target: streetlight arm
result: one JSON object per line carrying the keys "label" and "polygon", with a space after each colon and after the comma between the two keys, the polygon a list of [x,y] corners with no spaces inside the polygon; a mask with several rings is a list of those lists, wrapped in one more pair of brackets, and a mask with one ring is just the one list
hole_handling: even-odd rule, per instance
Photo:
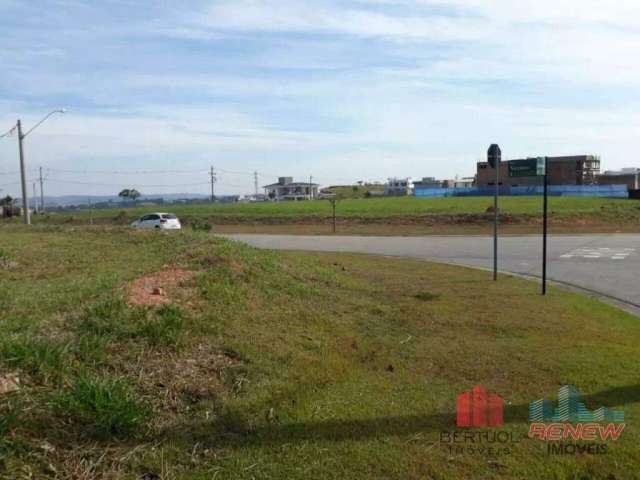
{"label": "streetlight arm", "polygon": [[64,114],[65,113],[65,109],[60,109],[49,112],[42,120],[41,120],[34,126],[21,136],[24,138],[37,128],[39,126],[43,123],[51,116],[56,113],[60,113]]}

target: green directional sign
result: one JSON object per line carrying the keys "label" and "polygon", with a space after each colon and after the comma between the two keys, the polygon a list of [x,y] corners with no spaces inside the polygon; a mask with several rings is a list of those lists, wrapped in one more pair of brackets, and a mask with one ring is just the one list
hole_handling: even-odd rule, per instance
{"label": "green directional sign", "polygon": [[513,160],[508,162],[509,177],[520,177],[543,176],[545,175],[545,157],[539,157],[537,158],[531,158],[523,160]]}

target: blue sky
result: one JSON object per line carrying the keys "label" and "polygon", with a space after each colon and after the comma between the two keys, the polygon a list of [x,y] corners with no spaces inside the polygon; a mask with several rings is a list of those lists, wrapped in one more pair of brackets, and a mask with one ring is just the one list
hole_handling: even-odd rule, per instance
{"label": "blue sky", "polygon": [[[253,191],[252,171],[259,171],[261,184],[272,183],[274,175],[289,175],[302,179],[312,175],[323,185],[360,180],[381,180],[389,176],[471,176],[490,143],[499,141],[506,157],[592,153],[601,155],[606,169],[640,165],[635,155],[640,131],[640,61],[640,1],[463,0],[203,0],[179,2],[50,0],[46,1],[0,0],[0,134],[20,118],[27,127],[54,108],[66,107],[70,113],[52,118],[29,137],[25,145],[31,179],[40,165],[47,170],[47,194],[112,194],[122,187],[134,186],[147,193],[207,192],[207,170],[212,163],[219,173],[218,193],[247,193]],[[18,194],[16,137],[0,139],[0,187],[5,193]]]}

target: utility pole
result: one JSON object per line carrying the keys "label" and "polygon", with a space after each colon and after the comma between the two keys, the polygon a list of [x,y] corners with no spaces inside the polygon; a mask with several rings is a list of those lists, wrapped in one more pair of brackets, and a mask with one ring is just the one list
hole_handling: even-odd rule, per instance
{"label": "utility pole", "polygon": [[313,198],[312,181],[313,177],[311,175],[309,178],[309,200],[312,200]]}
{"label": "utility pole", "polygon": [[213,203],[215,200],[214,185],[217,180],[214,168],[213,166],[210,167],[211,187],[211,202]]}
{"label": "utility pole", "polygon": [[[43,214],[45,211],[44,197],[43,190],[43,180],[44,182],[42,171],[42,167],[40,167],[39,169],[40,177],[39,175],[40,189],[40,210]],[[34,199],[35,197],[35,192],[34,194]]]}
{"label": "utility pole", "polygon": [[31,223],[30,216],[27,193],[27,185],[25,164],[24,157],[23,141],[24,137],[22,133],[22,129],[21,120],[17,120],[17,124],[19,147],[20,166],[21,178],[22,201],[23,213],[23,218],[24,224],[28,225]]}
{"label": "utility pole", "polygon": [[259,192],[259,185],[258,172],[256,171],[254,171],[254,193],[256,198],[256,200]]}
{"label": "utility pole", "polygon": [[[31,223],[28,200],[27,187],[26,173],[23,142],[25,137],[32,132],[54,114],[59,113],[63,114],[67,111],[64,109],[58,109],[50,112],[31,128],[27,132],[23,134],[21,120],[18,119],[15,127],[18,132],[19,153],[20,163],[21,183],[22,197],[23,219],[25,224],[29,225]],[[8,133],[1,136],[4,136],[13,131],[13,127]]]}
{"label": "utility pole", "polygon": [[36,182],[34,182],[32,183],[33,191],[33,196],[34,210],[35,214],[38,214],[38,201],[36,193]]}

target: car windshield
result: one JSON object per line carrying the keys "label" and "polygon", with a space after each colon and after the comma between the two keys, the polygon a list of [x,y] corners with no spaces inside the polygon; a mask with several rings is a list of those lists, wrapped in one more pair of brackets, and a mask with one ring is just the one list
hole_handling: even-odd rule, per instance
{"label": "car windshield", "polygon": [[177,219],[177,216],[173,214],[163,214],[162,217],[164,219]]}

